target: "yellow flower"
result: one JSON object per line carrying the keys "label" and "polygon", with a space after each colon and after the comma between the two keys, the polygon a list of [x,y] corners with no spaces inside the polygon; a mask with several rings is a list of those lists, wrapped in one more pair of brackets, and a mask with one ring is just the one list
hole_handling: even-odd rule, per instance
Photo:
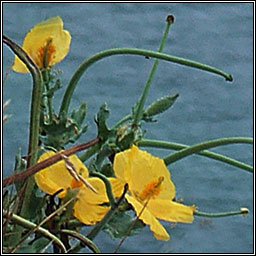
{"label": "yellow flower", "polygon": [[[94,224],[102,219],[110,207],[108,206],[101,206],[109,201],[106,193],[105,185],[101,179],[97,178],[88,178],[88,171],[86,167],[79,159],[76,155],[69,156],[69,159],[75,169],[96,191],[96,193],[86,187],[82,181],[76,181],[66,168],[64,160],[62,160],[38,172],[34,175],[35,181],[39,188],[46,193],[51,195],[62,189],[64,190],[58,194],[58,198],[62,198],[66,196],[67,190],[69,188],[78,188],[77,200],[73,208],[73,215],[85,224],[89,225]],[[122,187],[116,182],[114,178],[110,178],[110,181],[113,186],[113,192],[115,196],[119,196],[122,192]],[[54,152],[48,151],[41,155],[38,161],[42,161],[54,155]]]}
{"label": "yellow flower", "polygon": [[[49,67],[59,62],[66,56],[68,52],[71,39],[70,33],[66,30],[63,29],[63,23],[62,19],[58,16],[47,19],[37,24],[28,32],[24,40],[22,47],[33,60],[40,69]],[[25,65],[16,55],[12,69],[17,72],[26,73],[29,72]]]}
{"label": "yellow flower", "polygon": [[126,199],[134,208],[138,217],[146,224],[148,224],[155,237],[160,240],[169,240],[169,235],[164,228],[157,219],[158,218],[168,221],[189,223],[193,221],[193,213],[196,207],[192,206],[186,206],[173,201],[175,194],[175,186],[171,180],[169,171],[165,165],[163,160],[137,148],[134,144],[131,149],[116,154],[114,161],[114,171],[117,178],[122,184],[128,183],[129,187],[129,193],[126,194]]}

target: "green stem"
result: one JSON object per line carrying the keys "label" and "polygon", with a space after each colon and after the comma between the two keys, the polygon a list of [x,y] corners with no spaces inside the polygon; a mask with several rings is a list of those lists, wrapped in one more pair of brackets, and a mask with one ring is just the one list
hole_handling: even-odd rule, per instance
{"label": "green stem", "polygon": [[[68,235],[78,239],[83,243],[84,243],[84,245],[89,247],[92,251],[92,252],[96,253],[100,253],[100,251],[97,246],[93,243],[93,241],[84,236],[77,232],[76,231],[63,229],[63,230],[60,231],[60,232]],[[72,252],[72,248],[69,252],[69,254],[71,250]]]}
{"label": "green stem", "polygon": [[15,223],[27,229],[31,230],[36,228],[36,232],[49,239],[59,246],[61,248],[62,252],[66,253],[66,249],[62,242],[59,239],[59,238],[54,235],[48,231],[48,230],[41,227],[37,227],[37,225],[13,213],[12,212],[11,217],[6,210],[3,210],[3,215],[5,218],[9,218]]}
{"label": "green stem", "polygon": [[[29,140],[28,155],[28,159],[27,168],[37,163],[38,144],[39,140],[40,118],[40,105],[42,97],[42,93],[43,83],[42,75],[38,67],[22,48],[7,37],[3,35],[3,40],[13,51],[21,60],[26,66],[30,72],[32,76],[33,82],[32,96],[31,100],[30,117],[30,125]],[[26,190],[24,200],[22,206],[21,215],[25,217],[27,214],[34,184],[33,178],[28,178],[27,183]]]}
{"label": "green stem", "polygon": [[87,160],[93,155],[100,149],[101,143],[99,143],[91,147],[84,153],[79,156],[79,159],[83,162],[85,162]]}
{"label": "green stem", "polygon": [[32,76],[33,82],[33,86],[31,103],[30,122],[30,129],[29,144],[28,157],[29,155],[28,167],[36,163],[37,159],[38,142],[39,132],[40,110],[40,102],[42,95],[42,90],[43,82],[42,75],[39,69],[33,61],[21,47],[12,41],[3,34],[3,42],[7,44],[26,66],[30,72]]}
{"label": "green stem", "polygon": [[[156,71],[159,61],[158,59],[155,59],[153,66],[149,75],[146,83],[142,94],[137,107],[136,110],[133,122],[134,125],[137,126],[142,117],[143,113],[143,111],[147,95],[148,95],[149,89],[152,82],[153,77]],[[172,23],[167,20],[166,26],[158,51],[160,53],[163,51],[164,45],[166,41],[168,34],[170,26]]]}
{"label": "green stem", "polygon": [[30,230],[30,231],[25,234],[16,246],[12,251],[13,254],[16,250],[17,250],[21,243],[22,243],[32,234],[36,232],[38,228],[39,228],[51,219],[57,214],[61,212],[72,202],[77,198],[72,198],[69,200],[56,210],[45,218],[44,220],[35,227]]}
{"label": "green stem", "polygon": [[117,128],[125,122],[129,120],[131,120],[132,117],[131,114],[129,114],[127,115],[118,121],[111,129],[112,130],[116,129]]}
{"label": "green stem", "polygon": [[225,145],[238,143],[242,143],[253,144],[253,140],[252,138],[242,137],[231,137],[229,138],[222,138],[204,142],[190,146],[177,152],[173,153],[169,155],[164,158],[165,164],[168,165],[192,154],[198,153],[203,150],[219,146]]}
{"label": "green stem", "polygon": [[110,209],[101,221],[97,223],[93,229],[91,230],[87,236],[90,240],[93,240],[106,224],[107,224],[118,209],[118,207],[123,200],[127,191],[128,191],[128,185],[126,184],[124,188],[124,190],[121,196],[118,200]]}
{"label": "green stem", "polygon": [[194,212],[194,215],[202,217],[207,217],[211,218],[220,217],[226,217],[236,215],[245,215],[249,213],[249,210],[246,208],[241,208],[240,211],[221,212],[219,213],[209,213],[197,211]]}
{"label": "green stem", "polygon": [[42,72],[45,88],[46,89],[45,92],[45,96],[47,101],[48,109],[49,119],[49,123],[52,123],[53,117],[53,112],[54,114],[52,100],[52,95],[51,97],[48,93],[50,89],[49,82],[49,71],[48,69],[44,69]]}
{"label": "green stem", "polygon": [[[104,227],[110,220],[118,209],[119,204],[120,205],[124,198],[126,193],[128,190],[128,184],[125,184],[124,189],[124,190],[121,196],[114,205],[110,209],[106,214],[101,221],[96,224],[91,230],[86,237],[91,240],[93,240]],[[83,246],[79,242],[71,251],[70,249],[70,253],[77,253]]]}
{"label": "green stem", "polygon": [[111,184],[106,176],[98,172],[92,172],[91,175],[92,176],[98,177],[99,178],[104,182],[106,189],[107,194],[111,207],[114,208],[116,204],[116,201],[114,196],[112,190]]}
{"label": "green stem", "polygon": [[[250,172],[253,172],[253,167],[251,166],[231,158],[223,155],[205,150],[198,152],[197,154],[210,158],[232,165]],[[190,147],[187,145],[181,144],[156,140],[143,139],[137,143],[139,144],[137,145],[144,147],[148,147],[161,148],[177,150],[181,150]]]}
{"label": "green stem", "polygon": [[131,55],[138,55],[151,57],[156,58],[183,65],[188,66],[206,71],[217,74],[224,77],[226,80],[231,81],[233,80],[232,76],[218,69],[208,65],[202,64],[198,62],[166,54],[148,50],[143,49],[129,48],[113,48],[115,49],[110,49],[99,52],[84,61],[78,68],[72,77],[70,81],[64,94],[59,113],[59,116],[63,112],[67,113],[73,93],[75,89],[78,82],[84,73],[91,65],[100,60],[109,56],[116,55],[122,55],[126,54]]}

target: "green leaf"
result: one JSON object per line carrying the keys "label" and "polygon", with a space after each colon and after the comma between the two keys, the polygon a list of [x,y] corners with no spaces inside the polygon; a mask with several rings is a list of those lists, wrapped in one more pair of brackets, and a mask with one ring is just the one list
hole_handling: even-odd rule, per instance
{"label": "green leaf", "polygon": [[[61,213],[60,218],[58,224],[60,225],[68,221],[72,218],[73,218],[73,207],[76,201],[75,199],[74,201],[70,203],[66,206],[64,211]],[[76,197],[77,193],[78,193],[78,189],[67,189],[67,193],[65,197],[61,201],[61,206],[67,202],[71,199],[75,197]]]}
{"label": "green leaf", "polygon": [[112,177],[114,176],[113,167],[111,163],[107,163],[103,165],[101,169],[101,173],[107,177]]}
{"label": "green leaf", "polygon": [[100,108],[99,112],[98,113],[95,118],[95,121],[97,125],[98,129],[98,136],[102,141],[106,141],[109,137],[111,132],[108,128],[106,124],[106,121],[109,116],[109,110],[107,109],[107,105],[105,102]]}
{"label": "green leaf", "polygon": [[42,210],[43,206],[45,203],[45,199],[42,197],[40,197],[36,196],[37,190],[38,189],[36,185],[34,185],[33,188],[30,199],[29,204],[29,206],[27,210],[27,217],[29,220],[33,220],[37,221],[42,219],[42,214],[43,216]]}
{"label": "green leaf", "polygon": [[112,147],[107,143],[103,145],[100,150],[98,154],[95,162],[96,168],[97,170],[101,170],[101,166],[102,166],[104,160],[108,157],[114,153],[114,151]]}
{"label": "green leaf", "polygon": [[52,75],[50,75],[50,82],[51,80],[54,85],[47,91],[47,95],[50,99],[51,98],[53,97],[55,92],[61,88],[62,88],[61,81],[61,79],[60,78],[56,78]]}
{"label": "green leaf", "polygon": [[135,141],[141,140],[142,136],[143,138],[144,133],[141,129],[140,126],[135,126],[131,123],[128,123],[124,125],[116,131],[116,144],[121,150],[122,151],[130,148],[132,144],[134,144]]}
{"label": "green leaf", "polygon": [[43,130],[46,135],[44,136],[41,135],[41,140],[45,146],[50,146],[55,148],[59,150],[63,148],[67,144],[71,142],[75,142],[87,129],[87,125],[83,126],[82,124],[85,118],[86,114],[86,102],[83,102],[80,106],[78,110],[73,110],[70,117],[69,117],[64,113],[61,114],[59,118],[55,117],[50,124],[44,122]]}
{"label": "green leaf", "polygon": [[33,241],[34,240],[28,240],[22,243],[20,247],[17,249],[16,253],[19,253],[30,254],[28,253],[35,254],[44,252],[47,247],[48,247],[51,242],[50,240],[44,237],[41,237],[37,239]]}
{"label": "green leaf", "polygon": [[[127,236],[127,232],[129,229],[132,224],[133,226],[134,220],[135,222],[136,217],[132,217],[125,212],[117,212],[105,226],[103,230],[113,239],[116,238],[122,238],[125,236]],[[131,231],[132,232],[129,232],[128,236],[136,235],[145,225],[139,220],[137,220],[136,223]]]}

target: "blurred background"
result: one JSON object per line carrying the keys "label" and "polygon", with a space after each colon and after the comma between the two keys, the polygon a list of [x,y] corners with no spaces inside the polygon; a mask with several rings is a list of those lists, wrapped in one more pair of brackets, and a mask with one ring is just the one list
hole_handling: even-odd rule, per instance
{"label": "blurred background", "polygon": [[[54,103],[57,112],[65,89],[70,78],[82,61],[101,50],[119,47],[134,47],[157,51],[165,26],[165,19],[168,14],[173,14],[176,19],[170,30],[169,36],[164,49],[165,53],[201,62],[221,69],[233,75],[235,81],[231,83],[219,76],[187,67],[160,61],[146,104],[150,103],[163,96],[179,93],[179,97],[172,108],[157,118],[157,123],[142,125],[146,132],[146,138],[163,140],[192,145],[201,142],[222,137],[244,136],[253,137],[253,3],[3,3],[3,33],[21,45],[26,33],[37,23],[47,18],[59,15],[63,18],[64,26],[72,35],[70,52],[64,60],[54,67],[63,71],[62,80],[63,88],[56,92]],[[185,204],[195,204],[200,211],[215,212],[237,210],[244,206],[250,209],[249,215],[213,219],[196,217],[192,224],[181,224],[173,225],[163,222],[171,237],[169,242],[157,241],[147,226],[140,234],[126,239],[119,252],[130,253],[253,253],[253,176],[246,171],[200,156],[191,156],[169,166],[177,192],[177,198],[182,198]],[[89,126],[87,131],[79,140],[80,144],[94,138],[97,132],[93,119],[102,103],[107,102],[110,111],[109,126],[113,125],[121,118],[129,113],[132,107],[141,94],[154,60],[136,56],[115,56],[103,60],[92,66],[81,79],[76,89],[69,110],[76,108],[85,100],[88,104],[88,112],[86,120]],[[14,159],[19,147],[25,156],[27,150],[30,100],[32,84],[30,75],[16,73],[9,70],[14,58],[12,53],[4,44],[3,49],[3,72],[8,74],[3,87],[3,100],[12,99],[5,113],[13,116],[3,125],[3,176],[11,175],[14,166]],[[236,144],[217,148],[212,150],[253,165],[253,150],[251,145]],[[102,232],[95,240],[101,251],[111,253],[120,240],[113,240],[106,234]],[[147,149],[153,154],[163,157],[171,151]]]}

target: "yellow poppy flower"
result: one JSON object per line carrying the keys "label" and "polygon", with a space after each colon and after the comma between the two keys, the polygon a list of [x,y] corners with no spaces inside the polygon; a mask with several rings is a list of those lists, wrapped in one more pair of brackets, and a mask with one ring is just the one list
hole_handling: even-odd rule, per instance
{"label": "yellow poppy flower", "polygon": [[[87,187],[83,186],[79,191],[77,196],[78,200],[73,207],[74,211],[73,215],[82,222],[87,225],[92,225],[96,223],[102,219],[110,208],[110,206],[105,206],[101,205],[109,201],[107,196],[104,182],[98,178],[89,178],[88,180],[92,186],[96,189],[97,193],[95,193]],[[123,187],[116,183],[114,178],[108,178],[112,186],[112,191],[115,197],[119,197],[122,193]]]}
{"label": "yellow poppy flower", "polygon": [[[61,18],[57,16],[48,19],[37,24],[28,32],[24,40],[22,47],[33,60],[40,69],[49,67],[61,61],[68,53],[71,39],[70,33],[66,30],[63,29],[63,22]],[[26,73],[29,72],[25,65],[16,55],[12,69],[17,72]]]}
{"label": "yellow poppy flower", "polygon": [[[63,188],[63,191],[57,194],[59,198],[65,198],[68,188],[78,188],[77,200],[73,208],[73,215],[85,224],[89,225],[94,224],[102,219],[110,207],[101,205],[109,202],[106,192],[105,185],[101,179],[97,178],[88,178],[88,171],[86,167],[79,159],[76,155],[69,156],[69,160],[73,165],[75,169],[96,191],[96,193],[84,185],[83,181],[76,181],[75,179],[66,168],[64,160],[62,160],[38,172],[34,175],[35,181],[39,188],[46,193],[51,195]],[[123,188],[113,178],[110,178],[110,181],[113,187],[113,192],[116,197],[120,196]],[[54,155],[54,152],[48,151],[41,155],[38,161],[42,161]]]}
{"label": "yellow poppy flower", "polygon": [[157,219],[158,218],[168,221],[189,223],[193,221],[193,213],[196,207],[192,206],[186,206],[172,201],[175,196],[175,186],[171,180],[169,171],[165,165],[163,160],[157,157],[153,156],[147,152],[141,150],[137,147],[134,144],[131,149],[116,154],[114,161],[114,171],[117,179],[123,184],[128,183],[129,187],[129,191],[126,195],[126,199],[134,208],[137,215],[145,224],[149,225],[156,239],[163,240],[169,240],[169,235]]}

